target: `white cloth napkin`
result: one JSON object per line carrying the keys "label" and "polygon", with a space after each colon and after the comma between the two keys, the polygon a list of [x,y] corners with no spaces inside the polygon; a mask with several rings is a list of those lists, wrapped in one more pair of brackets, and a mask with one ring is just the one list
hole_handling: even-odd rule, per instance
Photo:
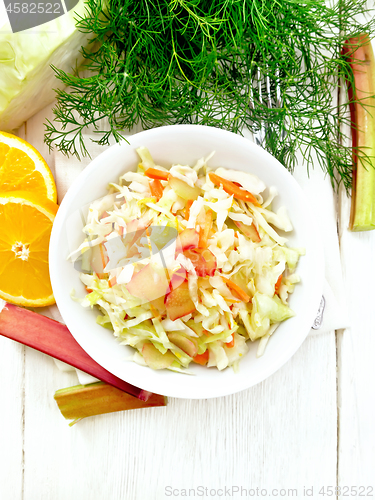
{"label": "white cloth napkin", "polygon": [[325,282],[323,291],[323,295],[325,299],[325,305],[322,324],[319,330],[311,330],[311,333],[322,333],[334,330],[343,329],[349,326],[347,311],[345,304],[344,293],[344,285],[341,264],[337,225],[337,197],[333,190],[329,176],[324,173],[319,165],[312,169],[308,173],[305,165],[297,166],[293,175],[304,191],[309,202],[314,212],[316,219],[324,249],[325,265]]}
{"label": "white cloth napkin", "polygon": [[[324,246],[325,264],[325,281],[323,293],[325,300],[325,305],[321,327],[317,330],[311,329],[310,334],[318,334],[348,327],[348,321],[343,293],[344,287],[341,267],[337,225],[336,197],[332,188],[329,176],[325,175],[318,165],[308,173],[305,165],[301,165],[295,168],[294,176],[306,194],[315,214],[321,233],[321,238]],[[80,161],[75,157],[67,157],[55,151],[55,178],[58,195],[58,203],[60,203],[70,186],[85,167],[105,149],[90,141],[87,136],[86,144],[90,154],[91,158],[84,158]],[[81,384],[91,383],[97,380],[77,369],[77,374]],[[63,322],[62,318],[56,306],[51,306],[48,311],[53,319]],[[58,367],[66,371],[73,369],[69,366],[58,361]]]}

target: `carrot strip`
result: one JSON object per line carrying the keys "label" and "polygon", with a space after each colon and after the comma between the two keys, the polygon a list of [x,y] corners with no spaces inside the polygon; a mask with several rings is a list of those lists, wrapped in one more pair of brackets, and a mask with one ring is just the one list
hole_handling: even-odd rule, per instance
{"label": "carrot strip", "polygon": [[233,348],[234,346],[234,336],[232,333],[232,340],[229,342],[225,344],[227,348]]}
{"label": "carrot strip", "polygon": [[153,197],[154,197],[159,201],[163,195],[164,188],[160,181],[161,180],[156,179],[149,181],[150,190]]}
{"label": "carrot strip", "polygon": [[198,248],[207,248],[208,238],[212,225],[212,211],[208,210],[205,214],[203,226],[200,227],[199,236],[199,241]]}
{"label": "carrot strip", "polygon": [[148,168],[145,172],[145,176],[146,176],[152,179],[159,180],[168,180],[170,175],[169,172],[164,171],[157,169],[152,168]]}
{"label": "carrot strip", "polygon": [[112,278],[111,278],[108,283],[109,285],[109,287],[113,287],[116,283],[117,285],[117,281],[116,276]]}
{"label": "carrot strip", "polygon": [[185,213],[185,220],[189,220],[190,213],[190,209],[194,201],[195,200],[188,200],[186,204]]}
{"label": "carrot strip", "polygon": [[234,183],[217,175],[210,171],[209,176],[213,183],[218,186],[222,185],[224,191],[238,199],[244,200],[245,201],[250,202],[257,206],[261,206],[253,194],[241,188]]}
{"label": "carrot strip", "polygon": [[224,281],[231,290],[236,297],[245,302],[249,302],[251,299],[238,285],[229,279],[222,276],[223,281]]}
{"label": "carrot strip", "polygon": [[282,274],[281,274],[278,279],[275,285],[275,294],[278,294],[280,289],[282,278],[283,277]]}
{"label": "carrot strip", "polygon": [[105,253],[104,245],[100,244],[99,245],[100,253],[103,267],[103,271],[106,266],[108,262],[108,259]]}
{"label": "carrot strip", "polygon": [[208,361],[209,357],[209,353],[208,349],[202,354],[197,354],[193,359],[193,361],[197,363],[202,365],[206,365]]}

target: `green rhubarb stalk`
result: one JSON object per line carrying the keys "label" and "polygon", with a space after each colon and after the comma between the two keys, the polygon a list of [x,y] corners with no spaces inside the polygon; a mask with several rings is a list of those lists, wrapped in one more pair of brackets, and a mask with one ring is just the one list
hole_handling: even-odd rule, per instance
{"label": "green rhubarb stalk", "polygon": [[66,419],[73,420],[69,425],[72,425],[83,418],[108,413],[133,409],[166,406],[167,404],[167,397],[155,394],[151,395],[147,402],[142,401],[110,385],[103,382],[97,382],[92,384],[75,386],[58,390],[53,396],[62,414]]}
{"label": "green rhubarb stalk", "polygon": [[353,231],[360,231],[371,230],[375,228],[375,61],[370,38],[366,33],[348,40],[344,48],[344,52],[351,67],[353,75],[353,80],[349,82],[348,87],[352,127],[353,168],[351,213],[349,227]]}

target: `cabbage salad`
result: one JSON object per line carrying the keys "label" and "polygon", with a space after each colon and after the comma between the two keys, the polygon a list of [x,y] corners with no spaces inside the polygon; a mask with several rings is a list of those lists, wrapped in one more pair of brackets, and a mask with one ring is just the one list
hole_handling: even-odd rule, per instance
{"label": "cabbage salad", "polygon": [[288,297],[300,280],[295,271],[302,250],[286,247],[286,238],[276,231],[288,232],[293,229],[285,208],[272,211],[272,203],[278,191],[273,187],[266,190],[265,184],[253,174],[222,168],[212,169],[206,164],[212,156],[200,159],[194,166],[174,165],[168,170],[155,164],[148,150],[142,147],[137,150],[140,161],[136,172],[128,172],[121,176],[118,182],[109,184],[109,194],[91,204],[84,229],[86,239],[70,256],[80,267],[80,278],[88,293],[83,300],[71,295],[85,307],[97,307],[101,313],[96,322],[112,331],[121,343],[134,348],[133,361],[155,369],[167,369],[187,373],[191,362],[221,370],[229,366],[237,370],[239,362],[249,349],[249,343],[258,340],[257,356],[261,356],[271,336],[282,322],[295,315],[288,305]]}

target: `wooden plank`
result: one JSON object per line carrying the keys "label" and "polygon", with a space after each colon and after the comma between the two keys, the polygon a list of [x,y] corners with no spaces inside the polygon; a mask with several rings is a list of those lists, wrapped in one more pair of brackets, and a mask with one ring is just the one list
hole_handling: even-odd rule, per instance
{"label": "wooden plank", "polygon": [[34,146],[44,158],[52,172],[55,176],[55,156],[54,151],[49,151],[48,146],[44,142],[44,132],[45,128],[44,125],[47,119],[53,121],[52,105],[49,105],[43,109],[27,121],[24,126],[24,139]]}
{"label": "wooden plank", "polygon": [[0,337],[0,386],[2,402],[0,414],[0,498],[4,499],[21,500],[23,492],[23,463],[24,457],[23,453],[24,425],[24,347],[8,339]]}
{"label": "wooden plank", "polygon": [[374,473],[375,455],[375,365],[374,361],[375,345],[375,317],[374,296],[375,268],[373,264],[375,253],[375,235],[374,231],[353,233],[347,229],[350,209],[350,201],[342,191],[340,203],[340,242],[345,285],[345,290],[350,317],[351,327],[338,334],[339,412],[339,449],[338,486],[373,486],[372,495],[375,495],[375,477]]}

